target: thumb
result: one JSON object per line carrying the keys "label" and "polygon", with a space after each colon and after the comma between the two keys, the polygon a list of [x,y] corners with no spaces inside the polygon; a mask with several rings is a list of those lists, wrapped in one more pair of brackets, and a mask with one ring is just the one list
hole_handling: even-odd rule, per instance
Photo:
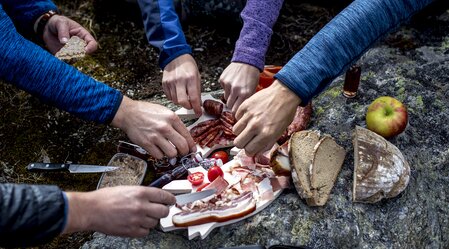
{"label": "thumb", "polygon": [[68,22],[64,20],[61,20],[56,23],[56,27],[58,36],[58,38],[61,44],[66,44],[67,42],[70,37],[69,30],[69,24]]}

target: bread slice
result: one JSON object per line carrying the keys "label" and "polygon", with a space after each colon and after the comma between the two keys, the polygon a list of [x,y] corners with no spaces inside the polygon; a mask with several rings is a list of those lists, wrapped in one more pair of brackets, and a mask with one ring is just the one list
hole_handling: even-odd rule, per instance
{"label": "bread slice", "polygon": [[310,180],[311,184],[312,198],[306,200],[309,205],[314,206],[323,206],[327,201],[344,161],[346,153],[345,149],[336,143],[334,139],[328,135],[324,135],[314,147],[314,157],[311,165],[310,166],[311,176]]}
{"label": "bread slice", "polygon": [[291,167],[292,179],[295,187],[301,197],[307,199],[312,198],[312,195],[310,181],[310,174],[309,170],[314,154],[313,156],[314,147],[318,142],[321,134],[317,131],[313,131],[305,130],[304,131],[296,132],[292,135],[289,141],[289,158]]}
{"label": "bread slice", "polygon": [[353,201],[357,202],[374,203],[384,198],[391,198],[396,196],[404,190],[408,184],[410,175],[410,167],[400,150],[381,136],[367,129],[357,126],[355,130],[353,139],[354,151],[354,170],[353,193]]}

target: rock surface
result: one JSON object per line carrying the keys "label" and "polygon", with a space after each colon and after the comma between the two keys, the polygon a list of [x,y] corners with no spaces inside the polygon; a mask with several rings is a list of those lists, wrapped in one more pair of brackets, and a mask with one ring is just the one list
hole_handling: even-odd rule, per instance
{"label": "rock surface", "polygon": [[[432,16],[419,18],[390,36],[380,44],[370,50],[359,62],[362,68],[362,79],[357,98],[347,99],[341,95],[343,77],[337,78],[327,90],[313,101],[315,110],[310,128],[318,129],[333,136],[348,152],[341,172],[326,207],[310,208],[299,197],[294,189],[286,191],[262,212],[244,221],[216,229],[204,240],[196,239],[189,241],[185,230],[165,233],[153,230],[148,236],[142,239],[131,239],[114,237],[96,233],[93,239],[84,245],[82,249],[97,248],[211,248],[258,244],[268,246],[281,244],[288,245],[306,245],[313,248],[449,248],[449,168],[449,111],[448,106],[449,86],[449,11],[444,10]],[[361,204],[352,202],[353,162],[351,135],[356,125],[365,126],[365,111],[371,101],[382,95],[395,96],[409,108],[409,123],[404,133],[389,140],[400,149],[410,164],[411,170],[410,182],[405,191],[397,197],[374,204]]]}

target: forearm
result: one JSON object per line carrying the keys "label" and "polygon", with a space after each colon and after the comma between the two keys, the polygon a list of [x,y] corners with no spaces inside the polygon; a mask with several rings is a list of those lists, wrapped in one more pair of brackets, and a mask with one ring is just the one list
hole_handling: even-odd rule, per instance
{"label": "forearm", "polygon": [[120,104],[122,97],[120,92],[83,74],[74,68],[56,58],[41,48],[25,39],[16,32],[11,22],[4,12],[0,9],[0,59],[2,62],[0,65],[0,78],[36,96],[41,100],[58,108],[69,112],[77,116],[86,120],[91,120],[100,123],[107,123],[112,120]]}
{"label": "forearm", "polygon": [[30,37],[34,34],[34,29],[33,29],[35,21],[43,14],[48,11],[51,10],[57,11],[57,8],[53,2],[49,0],[2,0],[0,2],[4,7],[5,10],[14,22],[18,30],[25,36]]}
{"label": "forearm", "polygon": [[0,246],[13,247],[22,247],[41,244],[49,241],[61,233],[65,225],[66,219],[66,208],[64,199],[61,190],[55,186],[47,186],[4,184],[0,184]]}
{"label": "forearm", "polygon": [[241,14],[244,23],[239,38],[236,43],[235,50],[233,55],[232,62],[242,62],[256,67],[262,72],[265,62],[265,55],[268,49],[273,31],[272,29],[277,19],[284,0],[248,0],[244,9]]}
{"label": "forearm", "polygon": [[183,54],[191,53],[191,48],[187,43],[180,24],[179,19],[176,13],[173,5],[173,1],[163,0],[138,0],[139,5],[141,10],[146,33],[147,38],[150,44],[158,48],[160,52],[159,59],[159,65],[162,69],[174,59]]}
{"label": "forearm", "polygon": [[341,74],[370,47],[387,33],[396,28],[402,23],[407,20],[415,13],[433,1],[431,0],[356,0],[316,34],[303,49],[296,54],[283,68],[275,77],[297,94],[301,98],[303,105],[307,104],[312,97],[318,94],[326,88],[335,78]]}

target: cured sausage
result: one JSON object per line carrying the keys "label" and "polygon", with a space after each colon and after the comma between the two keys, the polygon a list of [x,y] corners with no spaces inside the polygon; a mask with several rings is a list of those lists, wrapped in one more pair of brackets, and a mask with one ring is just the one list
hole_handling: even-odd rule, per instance
{"label": "cured sausage", "polygon": [[217,101],[208,99],[203,102],[203,107],[206,113],[212,116],[216,117],[220,117],[222,113],[224,106],[223,104]]}
{"label": "cured sausage", "polygon": [[287,128],[277,142],[280,144],[282,144],[289,139],[291,135],[295,132],[299,131],[304,130],[306,129],[310,121],[312,113],[312,103],[310,102],[304,107],[300,107],[300,106],[297,108],[295,116],[292,122]]}

